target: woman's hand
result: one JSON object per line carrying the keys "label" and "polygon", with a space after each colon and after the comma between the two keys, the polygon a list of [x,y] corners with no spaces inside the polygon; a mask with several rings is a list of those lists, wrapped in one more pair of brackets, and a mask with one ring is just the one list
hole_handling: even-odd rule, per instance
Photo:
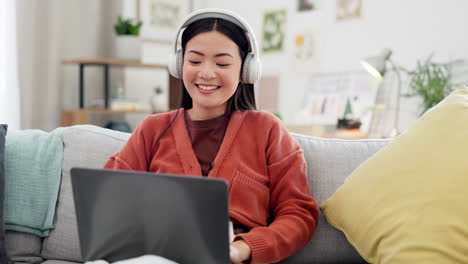
{"label": "woman's hand", "polygon": [[235,264],[241,264],[242,262],[247,260],[251,258],[251,250],[249,246],[245,241],[241,240],[233,241],[230,245],[230,258],[232,263]]}

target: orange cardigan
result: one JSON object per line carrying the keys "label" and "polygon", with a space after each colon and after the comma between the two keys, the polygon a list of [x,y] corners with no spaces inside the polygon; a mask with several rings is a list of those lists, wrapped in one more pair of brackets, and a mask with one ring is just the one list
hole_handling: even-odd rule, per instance
{"label": "orange cardigan", "polygon": [[[303,155],[303,151],[280,121],[271,113],[256,111],[237,111],[232,113],[223,141],[208,176],[226,179],[229,183],[229,216],[249,228],[250,232],[237,235],[236,239],[243,239],[252,249],[252,263],[272,263],[277,262],[297,252],[311,239],[318,221],[318,206],[310,194],[306,173],[307,165]],[[171,121],[175,115],[175,111],[151,116],[145,119],[132,135],[126,145],[106,163],[105,168],[145,171],[174,174],[202,176],[201,169],[191,145],[184,118],[185,111],[181,109],[173,124],[160,139],[156,145],[152,157],[152,148],[155,140]]]}

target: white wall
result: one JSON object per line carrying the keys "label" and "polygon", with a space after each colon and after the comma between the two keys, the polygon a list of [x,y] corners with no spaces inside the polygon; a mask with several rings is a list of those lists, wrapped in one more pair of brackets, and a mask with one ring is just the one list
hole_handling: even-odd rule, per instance
{"label": "white wall", "polygon": [[[431,52],[435,52],[436,58],[441,60],[464,57],[468,57],[468,51],[465,47],[468,42],[468,35],[463,33],[463,26],[468,24],[468,17],[465,13],[468,8],[468,1],[460,0],[413,0],[409,1],[399,0],[363,0],[362,18],[356,20],[342,21],[335,21],[335,1],[322,1],[318,11],[296,13],[296,1],[270,0],[266,6],[264,1],[239,0],[235,1],[205,0],[206,7],[216,7],[229,9],[238,12],[250,23],[259,39],[261,38],[263,15],[265,11],[282,8],[286,8],[288,12],[287,33],[292,33],[302,28],[311,28],[317,30],[320,37],[320,72],[327,72],[351,70],[357,69],[359,60],[380,51],[383,47],[390,47],[394,52],[394,60],[403,66],[412,66],[417,59],[428,56]],[[273,56],[263,56],[266,73],[283,71],[288,66],[293,34],[287,34],[288,42],[285,53]]]}
{"label": "white wall", "polygon": [[[130,69],[125,69],[124,80],[124,85],[126,88],[126,94],[128,98],[138,101],[143,108],[150,108],[149,102],[155,87],[160,87],[165,95],[169,96],[169,78],[167,70],[155,69]],[[169,56],[168,56],[172,49],[172,45],[168,43],[160,42],[149,39],[144,36],[140,36],[142,40],[141,62],[167,65]],[[136,18],[136,9],[135,0],[122,0],[123,9],[122,12],[123,16],[127,18]],[[205,7],[204,0],[191,0],[190,6],[193,10]],[[169,109],[168,99],[166,104],[162,109]],[[141,1],[142,5],[145,1]]]}
{"label": "white wall", "polygon": [[[464,33],[464,26],[468,24],[468,17],[465,12],[468,8],[468,1],[462,0],[392,0],[363,0],[361,19],[344,21],[335,21],[336,1],[328,0],[320,1],[319,9],[315,11],[296,13],[296,1],[273,0],[265,1],[237,0],[203,0],[204,7],[213,7],[230,9],[242,15],[251,25],[260,43],[263,19],[263,13],[268,10],[283,8],[287,9],[287,31],[285,51],[279,54],[271,55],[261,55],[264,67],[264,75],[279,75],[281,79],[280,88],[280,109],[286,123],[290,122],[303,92],[303,79],[289,72],[294,41],[294,33],[304,29],[310,29],[317,33],[318,38],[319,64],[318,72],[323,73],[360,70],[359,60],[377,53],[384,48],[389,48],[393,50],[393,60],[399,65],[412,68],[418,59],[426,58],[431,52],[435,53],[435,59],[441,62],[452,59],[468,59],[468,35]],[[406,128],[418,117],[418,98],[408,99],[402,98],[401,127]]]}
{"label": "white wall", "polygon": [[[363,0],[362,17],[356,20],[335,21],[335,0],[321,0],[318,11],[296,13],[296,1],[275,0],[263,1],[239,0],[191,0],[194,8],[215,7],[230,9],[242,15],[251,25],[261,44],[261,36],[264,11],[285,7],[288,13],[286,43],[284,52],[272,55],[261,54],[265,76],[280,76],[279,107],[286,123],[290,123],[303,95],[305,77],[290,71],[295,33],[302,30],[313,30],[318,36],[317,46],[319,61],[318,68],[310,72],[325,73],[360,70],[359,60],[380,51],[384,46],[394,50],[393,60],[401,66],[413,67],[417,59],[422,59],[435,51],[435,59],[442,62],[451,59],[468,59],[468,35],[464,33],[464,26],[468,24],[468,16],[464,15],[468,7],[468,0],[415,0],[407,1]],[[134,16],[134,0],[107,1],[81,0],[43,0],[40,5],[37,0],[18,0],[18,22],[19,70],[22,99],[22,128],[40,128],[50,130],[60,124],[60,111],[65,108],[76,108],[78,104],[78,66],[62,65],[60,61],[67,58],[112,56],[114,41],[112,26],[119,12],[128,17]],[[123,76],[116,69],[111,73],[113,89],[121,79],[125,82],[128,97],[137,97],[147,102],[154,86],[160,85],[167,91],[167,78],[162,72],[128,70]],[[100,69],[89,68],[86,74],[87,103],[102,95],[102,74]],[[170,46],[145,42],[141,59],[145,62],[164,63]],[[401,127],[406,128],[416,119],[419,111],[416,99],[402,99]]]}
{"label": "white wall", "polygon": [[[464,31],[464,26],[468,24],[468,16],[464,15],[468,7],[468,0],[415,0],[407,1],[363,0],[362,17],[356,20],[336,21],[335,16],[336,0],[321,0],[318,10],[300,13],[296,12],[296,0],[263,0],[259,1],[243,0],[191,0],[195,9],[206,7],[216,7],[230,9],[242,15],[251,25],[261,44],[262,25],[264,11],[285,7],[288,13],[286,42],[284,52],[272,55],[261,54],[265,76],[280,76],[279,109],[286,123],[290,123],[303,95],[305,76],[291,71],[294,34],[303,30],[312,30],[317,34],[318,67],[308,71],[312,73],[328,73],[361,70],[358,61],[387,47],[393,49],[393,60],[401,66],[413,67],[417,59],[422,59],[435,51],[435,59],[442,62],[451,59],[468,59],[468,36]],[[65,108],[76,108],[78,104],[78,66],[60,64],[62,59],[81,57],[108,57],[113,55],[114,41],[112,26],[119,13],[127,17],[135,16],[134,0],[113,1],[75,0],[64,1],[56,0],[39,1],[33,0],[18,0],[18,30],[19,70],[22,99],[22,128],[39,128],[50,130],[60,124],[60,111]],[[167,77],[164,72],[127,70],[123,75],[115,69],[111,73],[113,89],[122,80],[127,88],[127,96],[147,102],[155,85],[167,90]],[[94,98],[102,96],[102,69],[91,68],[86,71],[86,104],[92,103]],[[144,42],[142,57],[143,62],[165,63],[170,46]],[[419,112],[417,99],[402,99],[401,127],[406,128],[417,118]]]}
{"label": "white wall", "polygon": [[[60,125],[60,115],[62,109],[73,109],[78,108],[78,65],[63,65],[61,60],[68,59],[102,57],[110,57],[114,43],[112,26],[117,16],[116,12],[121,10],[120,1],[108,0],[70,0],[66,1],[56,0],[17,0],[17,6],[18,50],[19,82],[21,93],[21,128],[25,129],[34,128],[46,130],[51,130]],[[86,92],[86,101],[88,105],[97,97],[102,97],[102,69],[92,68],[86,70],[85,78]]]}

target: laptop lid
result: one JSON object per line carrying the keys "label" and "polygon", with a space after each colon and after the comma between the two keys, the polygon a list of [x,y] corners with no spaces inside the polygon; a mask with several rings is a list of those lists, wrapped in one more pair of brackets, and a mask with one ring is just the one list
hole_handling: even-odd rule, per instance
{"label": "laptop lid", "polygon": [[136,257],[148,254],[158,255],[180,263],[230,263],[229,255],[228,214],[228,189],[225,180],[208,178],[150,173],[146,172],[124,171],[101,169],[71,168],[71,177],[82,257],[84,261],[102,259],[112,262]]}

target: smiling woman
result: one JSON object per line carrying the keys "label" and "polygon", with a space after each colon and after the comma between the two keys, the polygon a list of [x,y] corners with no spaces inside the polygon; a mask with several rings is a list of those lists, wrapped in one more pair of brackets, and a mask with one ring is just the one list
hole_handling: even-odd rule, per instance
{"label": "smiling woman", "polygon": [[[224,179],[229,185],[229,217],[232,222],[235,237],[225,252],[233,264],[248,263],[276,263],[295,253],[309,241],[316,227],[318,215],[317,204],[310,194],[303,151],[279,119],[269,113],[256,111],[254,84],[260,79],[261,67],[256,40],[250,27],[241,17],[227,10],[213,9],[201,9],[188,16],[179,30],[174,43],[174,53],[170,56],[169,69],[170,75],[183,81],[182,98],[178,109],[168,113],[157,114],[147,118],[141,123],[123,148],[109,159],[104,168],[115,169],[136,170]],[[181,49],[177,44],[182,28]],[[227,263],[226,259],[220,259],[215,263]]]}
{"label": "smiling woman", "polygon": [[204,120],[222,115],[225,111],[228,100],[235,92],[239,83],[241,66],[242,62],[238,47],[234,42],[224,35],[216,31],[212,31],[199,34],[192,38],[187,44],[185,51],[183,69],[183,81],[186,88],[192,99],[193,107],[187,112],[193,120]]}
{"label": "smiling woman", "polygon": [[0,123],[7,123],[9,127],[18,129],[20,125],[19,98],[19,90],[17,72],[17,60],[16,37],[16,0],[6,0],[2,2],[2,6],[0,9],[0,36],[2,36],[0,39]]}

